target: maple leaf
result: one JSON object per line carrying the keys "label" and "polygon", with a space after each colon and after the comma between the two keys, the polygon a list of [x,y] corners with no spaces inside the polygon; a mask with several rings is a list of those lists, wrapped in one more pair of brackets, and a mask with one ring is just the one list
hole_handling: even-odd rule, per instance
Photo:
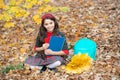
{"label": "maple leaf", "polygon": [[16,0],[16,5],[20,5],[23,1],[24,0],[18,0],[17,2]]}
{"label": "maple leaf", "polygon": [[80,73],[84,71],[85,70],[86,70],[90,69],[92,61],[92,59],[86,54],[88,53],[84,54],[78,54],[73,56],[71,60],[71,62],[69,62],[65,68],[66,72],[69,73]]}
{"label": "maple leaf", "polygon": [[41,23],[41,19],[40,19],[39,15],[35,15],[34,14],[33,19],[36,24],[40,24]]}
{"label": "maple leaf", "polygon": [[0,0],[0,8],[2,8],[3,9],[5,5],[4,4],[3,0]]}
{"label": "maple leaf", "polygon": [[59,7],[60,10],[64,12],[66,12],[70,9],[67,7]]}
{"label": "maple leaf", "polygon": [[20,52],[22,53],[26,52],[26,49],[24,48],[20,48]]}
{"label": "maple leaf", "polygon": [[47,12],[53,9],[52,8],[50,5],[47,5],[44,10],[44,12]]}
{"label": "maple leaf", "polygon": [[24,3],[26,4],[22,6],[26,8],[28,9],[32,8],[33,4],[29,3]]}
{"label": "maple leaf", "polygon": [[25,0],[26,2],[30,2],[32,0]]}
{"label": "maple leaf", "polygon": [[24,18],[29,17],[27,16],[31,13],[28,11],[26,12],[25,12],[24,16],[23,14]]}
{"label": "maple leaf", "polygon": [[8,10],[10,7],[8,5],[4,5],[3,8],[4,10]]}
{"label": "maple leaf", "polygon": [[44,2],[41,1],[38,1],[37,4],[40,5]]}
{"label": "maple leaf", "polygon": [[10,5],[14,6],[16,2],[16,0],[10,0],[9,3]]}
{"label": "maple leaf", "polygon": [[8,11],[6,11],[10,14],[13,14],[18,12],[20,12],[18,11],[22,9],[18,6],[12,6],[14,7],[9,7]]}
{"label": "maple leaf", "polygon": [[3,19],[3,15],[1,13],[0,15],[0,20],[2,20]]}
{"label": "maple leaf", "polygon": [[37,2],[37,0],[32,0],[31,3],[31,4],[35,5]]}
{"label": "maple leaf", "polygon": [[6,22],[4,26],[4,28],[8,28],[13,27],[16,25],[12,22]]}
{"label": "maple leaf", "polygon": [[57,12],[58,10],[58,8],[56,7],[52,7],[52,11],[51,9],[52,12]]}
{"label": "maple leaf", "polygon": [[2,19],[4,21],[10,21],[12,18],[12,16],[6,12],[3,12],[1,20]]}
{"label": "maple leaf", "polygon": [[32,8],[33,5],[37,4],[37,0],[31,0],[33,1],[29,0],[26,0],[25,4],[22,6],[28,9]]}
{"label": "maple leaf", "polygon": [[49,0],[43,0],[43,2],[47,3],[51,1]]}
{"label": "maple leaf", "polygon": [[20,10],[14,14],[16,18],[21,17],[25,15],[26,11],[22,9],[18,9]]}

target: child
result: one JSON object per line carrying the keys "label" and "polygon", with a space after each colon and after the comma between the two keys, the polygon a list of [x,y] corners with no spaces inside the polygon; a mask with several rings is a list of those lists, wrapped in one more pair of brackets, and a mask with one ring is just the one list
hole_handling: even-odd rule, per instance
{"label": "child", "polygon": [[[48,50],[50,37],[53,35],[56,36],[64,37],[65,39],[65,35],[61,32],[60,33],[59,28],[56,18],[51,14],[46,14],[42,16],[42,21],[39,31],[36,41],[35,48],[34,46],[34,51],[38,53],[37,54],[35,57],[32,57],[32,56],[26,59],[25,62],[26,63],[33,66],[42,66],[41,72],[45,71],[48,67],[48,69],[56,71],[56,67],[61,65],[61,64],[65,63],[65,59],[62,57],[68,55],[69,51],[68,52],[68,47],[66,41],[66,39],[63,46],[63,47],[61,51],[53,51],[49,49]],[[49,56],[45,54],[50,54]]]}

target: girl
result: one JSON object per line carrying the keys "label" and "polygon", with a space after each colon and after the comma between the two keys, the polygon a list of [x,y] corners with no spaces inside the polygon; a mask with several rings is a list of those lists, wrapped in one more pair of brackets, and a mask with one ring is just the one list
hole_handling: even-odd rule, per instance
{"label": "girl", "polygon": [[[59,28],[56,18],[51,14],[46,14],[42,16],[42,21],[39,31],[36,41],[35,48],[34,46],[34,51],[37,52],[37,53],[35,57],[31,56],[25,60],[25,64],[26,63],[33,66],[42,66],[41,72],[45,71],[48,67],[48,69],[56,71],[56,67],[61,65],[61,64],[65,63],[65,59],[62,57],[68,55],[69,51],[68,52],[68,47],[66,41],[66,39],[63,46],[63,47],[61,51],[53,51],[49,49],[48,50],[50,37],[54,35],[54,36],[58,36],[66,38],[65,37],[65,36],[61,31],[60,33]],[[49,55],[46,55],[47,54]]]}

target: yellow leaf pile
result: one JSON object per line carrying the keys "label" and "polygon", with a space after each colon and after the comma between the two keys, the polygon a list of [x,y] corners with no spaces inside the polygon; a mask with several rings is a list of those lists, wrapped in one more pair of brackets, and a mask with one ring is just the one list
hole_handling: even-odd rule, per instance
{"label": "yellow leaf pile", "polygon": [[69,62],[65,68],[66,72],[69,73],[80,73],[84,71],[85,70],[89,70],[91,67],[92,63],[92,59],[86,54],[76,54],[78,55],[74,55],[71,60],[71,62]]}
{"label": "yellow leaf pile", "polygon": [[[25,21],[27,18],[31,18],[32,17],[35,24],[39,25],[41,21],[40,16],[43,14],[41,13],[52,12],[57,12],[58,10],[60,11],[65,12],[69,9],[66,7],[57,7],[49,5],[49,2],[52,0],[11,0],[3,1],[5,0],[0,0],[0,9],[2,10],[0,14],[0,20],[3,21],[2,27],[3,26],[5,27],[3,28],[8,28],[15,26],[16,26],[18,21],[14,22],[13,23],[15,24],[11,26],[5,24],[10,24],[6,22],[8,22],[14,21],[18,19],[21,21],[24,19]],[[30,11],[33,9],[35,11],[32,11],[36,13],[33,15],[31,14],[34,14]],[[29,23],[28,21],[27,23]]]}

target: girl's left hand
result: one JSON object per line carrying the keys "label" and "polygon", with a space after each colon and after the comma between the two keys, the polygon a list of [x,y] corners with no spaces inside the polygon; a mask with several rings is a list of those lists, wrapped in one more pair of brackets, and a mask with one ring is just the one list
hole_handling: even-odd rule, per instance
{"label": "girl's left hand", "polygon": [[53,55],[54,52],[50,49],[46,49],[45,52],[46,55]]}

